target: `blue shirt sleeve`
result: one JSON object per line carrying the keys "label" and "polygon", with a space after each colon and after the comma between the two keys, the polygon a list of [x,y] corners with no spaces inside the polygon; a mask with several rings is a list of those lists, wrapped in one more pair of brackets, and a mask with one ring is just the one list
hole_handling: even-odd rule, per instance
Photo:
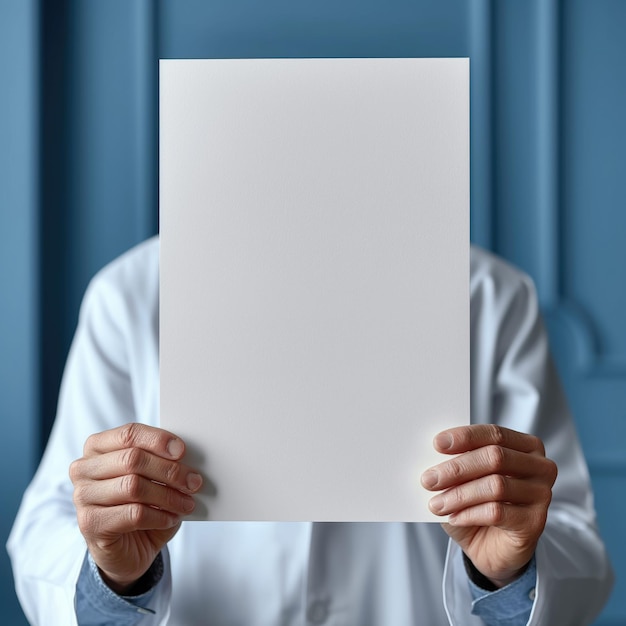
{"label": "blue shirt sleeve", "polygon": [[149,606],[163,575],[163,562],[160,553],[147,574],[152,580],[147,582],[150,586],[149,590],[138,596],[121,596],[112,591],[101,578],[98,567],[87,551],[76,586],[75,608],[78,624],[82,626],[134,626],[144,615],[156,613]]}
{"label": "blue shirt sleeve", "polygon": [[[102,580],[96,564],[87,551],[77,583],[75,602],[77,621],[80,626],[134,626],[145,614],[155,614],[149,607],[163,574],[163,562],[160,554],[147,574],[152,578],[152,586],[147,592],[136,596],[121,596],[112,591]],[[473,599],[472,606],[472,614],[480,617],[487,626],[526,626],[534,601],[536,581],[536,564],[534,557],[522,576],[512,583],[495,591],[488,591],[480,587],[468,578],[468,582]]]}
{"label": "blue shirt sleeve", "polygon": [[479,616],[487,626],[525,626],[529,619],[535,597],[536,577],[536,564],[534,556],[525,572],[516,580],[510,584],[495,591],[488,591],[478,586],[470,579],[469,584],[473,600],[472,605],[472,614]]}

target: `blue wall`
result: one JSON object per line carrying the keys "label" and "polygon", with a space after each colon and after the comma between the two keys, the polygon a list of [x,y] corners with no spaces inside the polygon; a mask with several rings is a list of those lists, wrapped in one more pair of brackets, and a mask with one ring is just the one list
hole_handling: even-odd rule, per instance
{"label": "blue wall", "polygon": [[[4,541],[24,486],[32,473],[53,419],[60,375],[86,282],[99,267],[128,247],[157,231],[157,61],[158,57],[463,56],[471,57],[472,181],[472,238],[528,270],[537,282],[557,358],[592,471],[600,522],[618,572],[617,587],[598,625],[626,624],[626,550],[619,531],[626,513],[623,495],[626,482],[626,332],[621,321],[626,305],[626,247],[622,242],[626,229],[626,72],[622,69],[626,53],[626,3],[621,0],[303,0],[106,0],[0,0],[0,344],[0,422],[8,436],[1,471],[15,479],[3,485],[0,539]],[[20,624],[6,557],[0,554],[0,603],[5,623]]]}

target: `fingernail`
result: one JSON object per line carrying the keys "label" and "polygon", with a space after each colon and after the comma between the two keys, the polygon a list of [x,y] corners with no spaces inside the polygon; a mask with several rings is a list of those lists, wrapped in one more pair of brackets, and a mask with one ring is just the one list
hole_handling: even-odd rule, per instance
{"label": "fingernail", "polygon": [[201,475],[193,473],[188,474],[186,482],[189,490],[191,491],[195,491],[201,487],[203,481]]}
{"label": "fingernail", "polygon": [[422,485],[426,488],[430,489],[436,486],[438,482],[438,473],[434,470],[428,470],[422,475],[421,479]]}
{"label": "fingernail", "polygon": [[195,502],[193,498],[184,498],[183,503],[184,512],[189,513],[193,511],[195,507]]}
{"label": "fingernail", "polygon": [[170,440],[167,446],[167,451],[169,455],[173,458],[178,458],[183,455],[184,449],[184,444],[179,438],[175,438]]}
{"label": "fingernail", "polygon": [[435,495],[429,502],[429,506],[432,512],[437,513],[444,509],[445,501],[444,497],[440,495]]}
{"label": "fingernail", "polygon": [[447,450],[451,448],[453,443],[453,440],[450,434],[444,432],[437,435],[434,440],[436,447],[440,450]]}

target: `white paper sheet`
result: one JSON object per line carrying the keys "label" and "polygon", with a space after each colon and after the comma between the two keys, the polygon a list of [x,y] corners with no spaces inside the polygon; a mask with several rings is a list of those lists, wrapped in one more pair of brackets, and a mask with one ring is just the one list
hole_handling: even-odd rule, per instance
{"label": "white paper sheet", "polygon": [[469,60],[465,59],[269,59],[261,60],[161,60],[160,78],[161,344],[161,424],[188,442],[187,462],[200,467],[210,485],[198,499],[196,519],[229,520],[434,521],[426,505],[429,495],[420,485],[420,472],[443,458],[432,450],[432,437],[444,428],[469,422]]}

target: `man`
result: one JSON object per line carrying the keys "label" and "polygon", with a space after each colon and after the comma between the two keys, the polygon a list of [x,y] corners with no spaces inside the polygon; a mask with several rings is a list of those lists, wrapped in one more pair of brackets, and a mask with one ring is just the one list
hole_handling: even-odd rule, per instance
{"label": "man", "polygon": [[429,506],[437,515],[450,515],[448,524],[191,523],[180,526],[203,479],[184,462],[185,441],[158,428],[158,244],[155,238],[124,255],[96,276],[86,295],[62,386],[57,419],[42,463],[25,497],[9,541],[18,593],[28,618],[35,624],[289,625],[293,624],[368,625],[590,624],[610,592],[612,574],[596,525],[586,465],[551,362],[533,286],[528,278],[483,250],[471,250],[471,425],[438,434],[433,445],[453,457],[422,475],[422,486],[434,492]]}

